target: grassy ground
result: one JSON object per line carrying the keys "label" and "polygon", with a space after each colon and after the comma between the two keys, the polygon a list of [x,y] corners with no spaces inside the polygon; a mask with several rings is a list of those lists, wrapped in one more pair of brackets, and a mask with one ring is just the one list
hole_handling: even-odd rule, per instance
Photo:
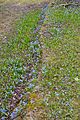
{"label": "grassy ground", "polygon": [[79,112],[80,108],[80,90],[79,92],[80,86],[80,33],[79,29],[80,23],[80,12],[79,14],[80,8],[70,7],[72,8],[56,7],[58,8],[54,7],[52,9],[50,6],[46,12],[46,18],[43,25],[42,30],[41,43],[42,41],[43,51],[42,74],[41,82],[38,84],[41,84],[42,91],[44,91],[44,102],[47,110],[48,116],[49,114],[49,119],[54,120],[52,119],[61,120],[79,120],[80,116]]}
{"label": "grassy ground", "polygon": [[0,61],[1,65],[0,63],[0,73],[1,77],[0,84],[0,96],[2,109],[4,109],[2,114],[1,115],[5,114],[5,109],[8,109],[9,105],[8,107],[9,97],[10,99],[12,95],[15,88],[19,83],[20,85],[19,79],[20,81],[20,79],[24,81],[25,78],[21,77],[21,76],[25,74],[27,67],[26,69],[27,65],[27,64],[30,58],[27,57],[27,56],[29,53],[28,49],[32,34],[32,33],[36,27],[37,23],[39,19],[40,12],[40,8],[38,11],[38,8],[36,12],[36,10],[34,10],[27,14],[28,15],[18,21],[16,24],[16,33],[15,33],[13,38],[9,38],[8,42],[5,44],[1,44],[1,50],[0,59],[1,57]]}
{"label": "grassy ground", "polygon": [[[80,110],[80,62],[80,33],[79,29],[80,23],[80,14],[79,12],[80,8],[72,7],[67,8],[55,6],[51,8],[50,6],[49,6],[46,12],[46,17],[43,24],[40,34],[41,34],[40,40],[42,47],[42,64],[41,71],[39,74],[39,76],[36,87],[34,88],[30,94],[28,106],[28,114],[23,118],[25,119],[23,120],[32,118],[35,120],[43,120],[41,119],[50,120],[79,120],[80,116],[79,110]],[[30,102],[33,101],[32,103]]]}
{"label": "grassy ground", "polygon": [[[24,120],[28,119],[39,120],[79,120],[80,116],[80,90],[79,92],[80,86],[80,33],[79,29],[80,23],[80,8],[78,7],[71,7],[67,8],[61,7],[56,6],[52,7],[49,6],[45,13],[43,13],[47,16],[45,17],[44,22],[39,33],[39,40],[42,48],[41,51],[42,60],[41,61],[39,71],[36,71],[37,77],[36,77],[31,81],[25,82],[26,80],[26,75],[29,71],[30,67],[33,63],[30,66],[29,61],[30,63],[32,62],[32,58],[30,58],[29,54],[31,54],[30,49],[29,49],[31,44],[30,43],[33,38],[35,38],[35,34],[34,36],[33,32],[37,28],[40,17],[41,9],[33,10],[28,13],[27,16],[25,16],[18,21],[17,20],[16,25],[15,34],[11,36],[10,37],[7,43],[0,41],[1,46],[0,47],[1,51],[0,58],[0,73],[1,77],[0,84],[0,105],[1,107],[0,112],[0,116],[4,116],[7,117],[18,105],[19,109],[19,113],[21,114],[22,113],[22,108],[24,108],[23,111],[26,115],[22,118],[21,117],[23,116],[18,117],[17,120],[23,119]],[[11,102],[14,103],[19,96],[16,95],[14,91],[18,85],[18,90],[24,89],[20,92],[24,92],[21,101],[18,101],[17,105],[13,104],[16,107],[10,108],[10,101],[9,103],[10,98],[12,98]],[[24,107],[27,100],[28,102],[25,108]],[[21,88],[26,84],[25,89]],[[14,113],[11,115],[15,116]],[[36,44],[35,47],[37,47]],[[37,38],[37,33],[36,36]]]}

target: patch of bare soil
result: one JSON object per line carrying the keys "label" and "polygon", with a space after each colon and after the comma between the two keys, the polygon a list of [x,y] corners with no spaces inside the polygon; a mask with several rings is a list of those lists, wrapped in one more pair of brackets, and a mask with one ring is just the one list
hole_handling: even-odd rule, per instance
{"label": "patch of bare soil", "polygon": [[41,8],[43,6],[44,2],[43,3],[37,4],[32,4],[30,5],[25,3],[25,4],[14,3],[0,4],[0,40],[3,41],[4,40],[5,42],[6,38],[6,35],[12,32],[13,31],[15,30],[12,29],[14,24],[16,20],[20,18],[22,15],[27,14],[27,12],[28,12],[33,9]]}

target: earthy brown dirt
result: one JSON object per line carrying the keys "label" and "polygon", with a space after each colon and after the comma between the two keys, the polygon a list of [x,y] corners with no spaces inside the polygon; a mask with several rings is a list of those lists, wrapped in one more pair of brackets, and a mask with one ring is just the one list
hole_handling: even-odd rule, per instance
{"label": "earthy brown dirt", "polygon": [[41,8],[45,2],[43,2],[39,4],[28,4],[24,3],[26,4],[12,3],[0,4],[0,40],[4,41],[3,40],[5,41],[6,39],[6,35],[12,32],[13,30],[14,32],[13,26],[16,20],[20,18],[22,15],[27,14],[27,12],[28,12],[33,9]]}

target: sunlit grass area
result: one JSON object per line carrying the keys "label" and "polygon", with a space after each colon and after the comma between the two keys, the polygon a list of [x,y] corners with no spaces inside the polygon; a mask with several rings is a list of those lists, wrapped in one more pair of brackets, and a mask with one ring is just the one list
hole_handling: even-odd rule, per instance
{"label": "sunlit grass area", "polygon": [[80,33],[79,29],[80,23],[80,8],[70,8],[58,7],[59,8],[52,7],[54,8],[49,7],[46,13],[46,19],[44,22],[42,29],[42,35],[41,39],[43,47],[43,62],[42,73],[43,73],[41,85],[44,92],[44,96],[46,109],[49,116],[49,119],[54,120],[52,119],[65,120],[79,120],[79,113],[80,103],[79,99],[80,91],[79,92],[80,86]]}

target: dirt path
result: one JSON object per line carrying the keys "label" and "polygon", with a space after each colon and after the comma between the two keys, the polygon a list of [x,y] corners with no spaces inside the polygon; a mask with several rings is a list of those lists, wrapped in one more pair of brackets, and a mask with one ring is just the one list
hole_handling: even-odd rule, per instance
{"label": "dirt path", "polygon": [[22,16],[26,14],[28,14],[26,13],[33,9],[41,8],[45,2],[42,2],[38,4],[34,3],[33,4],[29,4],[25,3],[26,4],[14,3],[16,2],[13,3],[9,2],[11,3],[1,4],[0,5],[0,40],[4,41],[8,39],[7,38],[6,35],[9,34],[14,31],[13,27],[15,22],[16,21]]}

